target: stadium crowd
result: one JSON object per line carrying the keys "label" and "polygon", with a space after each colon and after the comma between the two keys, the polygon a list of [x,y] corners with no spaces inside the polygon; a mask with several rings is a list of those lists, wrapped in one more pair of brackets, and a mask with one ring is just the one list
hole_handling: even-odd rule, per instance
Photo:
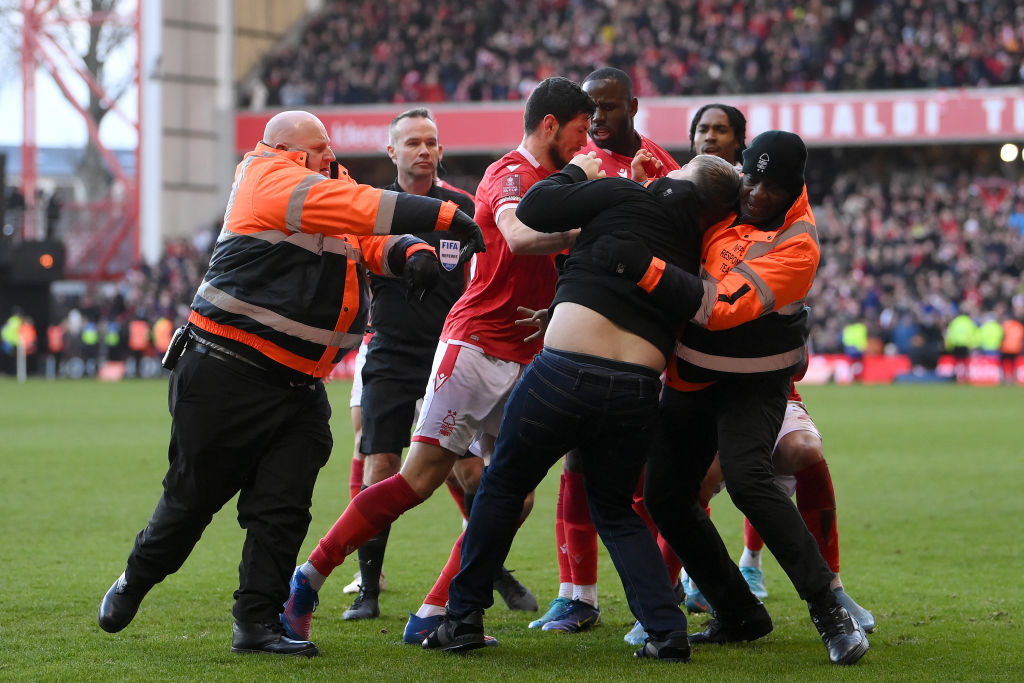
{"label": "stadium crowd", "polygon": [[329,2],[321,13],[312,15],[295,41],[270,53],[258,68],[258,76],[242,91],[241,104],[252,108],[399,102],[523,100],[536,83],[555,73],[578,81],[598,66],[614,66],[631,73],[639,97],[1012,85],[1024,82],[1024,7],[1008,0],[926,2],[922,0],[843,0],[839,2],[733,2],[654,0],[649,2],[589,0],[446,0],[438,4],[415,0],[378,3],[364,2]]}
{"label": "stadium crowd", "polygon": [[[631,73],[638,96],[724,94],[1020,84],[1024,79],[1024,7],[1005,0],[923,2],[918,0],[770,3],[766,2],[547,0],[542,2],[445,0],[435,5],[416,0],[388,2],[329,2],[303,26],[296,39],[268,54],[240,98],[251,108],[370,103],[520,100],[543,78],[557,73],[579,81],[596,66],[613,65]],[[813,349],[821,353],[849,351],[843,330],[863,322],[872,350],[928,359],[943,351],[945,326],[962,311],[980,325],[987,319],[1024,318],[1020,263],[1024,263],[1024,182],[1018,169],[986,160],[942,158],[943,152],[905,149],[898,168],[886,163],[892,152],[812,151],[808,166],[808,187],[822,239],[822,265],[809,299],[814,311]],[[53,314],[62,327],[46,337],[63,339],[62,353],[115,359],[130,354],[126,329],[132,319],[183,321],[209,255],[209,234],[196,241],[170,243],[158,267],[138,266],[120,283],[107,285],[84,297],[59,298]],[[470,190],[480,176],[463,173],[455,180]]]}

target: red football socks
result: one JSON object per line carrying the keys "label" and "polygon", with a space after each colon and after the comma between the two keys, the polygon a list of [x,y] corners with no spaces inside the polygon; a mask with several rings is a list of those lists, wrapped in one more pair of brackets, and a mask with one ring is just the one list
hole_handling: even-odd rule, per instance
{"label": "red football socks", "polygon": [[571,568],[568,556],[568,550],[564,514],[565,474],[560,475],[559,493],[556,504],[555,537],[560,583],[567,584],[572,582]]}
{"label": "red football socks", "polygon": [[462,515],[465,520],[468,520],[468,512],[465,506],[465,493],[459,485],[447,480],[445,481],[447,487],[451,496],[459,508]]}
{"label": "red football socks", "polygon": [[818,543],[821,553],[833,572],[839,573],[839,547],[836,514],[836,503],[833,485],[826,460],[821,460],[813,465],[795,473],[796,482],[796,501],[797,507],[807,526]]}
{"label": "red football socks", "polygon": [[449,588],[450,582],[459,571],[461,558],[461,551],[464,535],[464,531],[454,544],[448,560],[434,585],[430,590],[425,599],[423,604],[443,607],[448,603]]}
{"label": "red football socks", "polygon": [[311,554],[309,559],[318,572],[325,577],[351,553],[397,519],[401,514],[423,502],[400,473],[362,490],[351,502]]}
{"label": "red football socks", "polygon": [[361,490],[364,472],[364,459],[352,457],[351,466],[349,487],[350,493],[350,500],[355,498]]}
{"label": "red football socks", "polygon": [[585,490],[584,475],[579,472],[566,471],[564,475],[565,479],[564,514],[568,555],[572,577],[571,582],[577,586],[597,584],[597,564],[598,560],[597,533],[591,519]]}
{"label": "red football socks", "polygon": [[756,530],[746,518],[744,518],[744,544],[745,548],[753,552],[758,552],[762,550],[764,543],[762,539]]}

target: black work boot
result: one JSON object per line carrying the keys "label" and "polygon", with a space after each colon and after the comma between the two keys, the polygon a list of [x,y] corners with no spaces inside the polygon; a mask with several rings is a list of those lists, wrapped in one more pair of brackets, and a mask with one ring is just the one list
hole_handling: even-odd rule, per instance
{"label": "black work boot", "polygon": [[285,635],[283,626],[279,621],[271,622],[240,622],[236,620],[233,626],[232,653],[262,653],[284,655],[312,657],[319,655],[318,647],[310,641],[294,640]]}
{"label": "black work boot", "polygon": [[634,656],[638,658],[651,658],[673,662],[688,662],[690,658],[690,645],[685,631],[678,631],[665,634],[651,634],[642,647],[635,651]]}
{"label": "black work boot", "polygon": [[110,633],[115,633],[125,628],[135,616],[144,597],[152,586],[141,586],[128,583],[124,572],[107,591],[98,609],[98,623],[103,630]]}
{"label": "black work boot", "polygon": [[342,618],[345,620],[352,620],[373,619],[380,616],[379,603],[378,604],[379,592],[373,591],[361,586],[357,597],[351,606],[343,613]]}
{"label": "black work boot", "polygon": [[538,611],[538,601],[532,592],[514,577],[511,571],[502,566],[494,581],[494,590],[498,592],[510,610],[527,611]]}
{"label": "black work boot", "polygon": [[772,619],[763,604],[759,602],[742,612],[727,614],[723,612],[717,613],[705,626],[704,630],[690,635],[689,640],[691,645],[710,643],[715,644],[755,640],[769,634],[773,629]]}
{"label": "black work boot", "polygon": [[862,627],[838,601],[833,593],[829,592],[825,599],[807,603],[810,615],[825,645],[832,663],[840,665],[850,665],[855,663],[869,650],[869,643]]}
{"label": "black work boot", "polygon": [[483,610],[474,610],[462,617],[456,617],[447,613],[442,619],[440,625],[423,640],[422,645],[423,649],[433,649],[450,652],[465,652],[485,646],[486,642],[483,627]]}

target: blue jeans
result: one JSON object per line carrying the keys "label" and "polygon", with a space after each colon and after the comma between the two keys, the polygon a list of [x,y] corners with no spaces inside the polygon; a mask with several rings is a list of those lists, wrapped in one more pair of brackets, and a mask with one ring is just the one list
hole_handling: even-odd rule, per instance
{"label": "blue jeans", "polygon": [[580,451],[591,516],[621,578],[631,611],[651,634],[686,630],[686,618],[678,608],[663,559],[653,536],[632,507],[633,495],[645,459],[651,422],[656,417],[660,384],[657,372],[640,366],[545,348],[530,364],[508,398],[491,462],[482,477],[463,542],[460,573],[450,583],[449,612],[458,617],[476,609],[485,609],[493,603],[493,578],[504,562],[516,532],[524,497],[540,483],[552,465],[574,447]]}

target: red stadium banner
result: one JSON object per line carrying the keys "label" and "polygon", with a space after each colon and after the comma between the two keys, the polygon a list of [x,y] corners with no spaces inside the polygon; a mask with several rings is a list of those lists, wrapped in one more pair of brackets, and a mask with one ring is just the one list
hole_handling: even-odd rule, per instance
{"label": "red stadium banner", "polygon": [[[688,149],[689,123],[696,109],[710,101],[718,101],[741,108],[748,120],[748,139],[765,130],[782,129],[799,133],[810,146],[860,146],[1013,141],[1024,137],[1024,92],[1017,88],[981,88],[952,90],[918,90],[747,96],[743,97],[649,98],[642,100],[635,126],[665,148]],[[445,103],[428,105],[437,119],[445,149],[450,154],[499,154],[518,145],[522,137],[522,102],[494,103]],[[416,105],[406,104],[309,108],[325,122],[335,150],[343,156],[382,155],[387,145],[387,124],[398,113]],[[239,112],[236,118],[236,149],[241,154],[252,149],[261,137],[266,123],[275,111]]]}

